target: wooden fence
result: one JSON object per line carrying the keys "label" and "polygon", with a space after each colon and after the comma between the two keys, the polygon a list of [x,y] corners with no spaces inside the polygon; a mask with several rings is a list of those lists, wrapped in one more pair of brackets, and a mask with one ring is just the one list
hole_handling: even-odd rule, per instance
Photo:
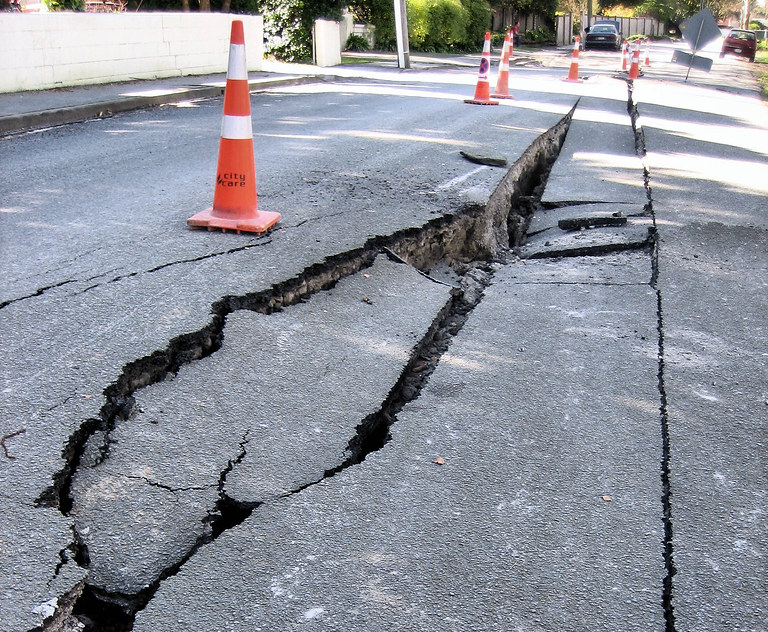
{"label": "wooden fence", "polygon": [[[655,18],[649,17],[635,17],[631,18],[614,16],[593,15],[590,25],[600,20],[619,21],[621,33],[624,38],[631,35],[640,34],[651,36],[659,36],[664,34],[664,25]],[[574,14],[557,15],[556,22],[556,42],[559,47],[572,43],[574,34],[573,29],[575,18]],[[587,16],[584,11],[579,15],[582,38],[584,34],[584,28],[587,24]]]}
{"label": "wooden fence", "polygon": [[542,26],[547,25],[547,21],[543,16],[538,14],[520,15],[508,8],[501,8],[492,10],[492,31],[502,31],[511,28],[515,23],[519,19],[519,34],[524,34],[526,30],[535,30]]}

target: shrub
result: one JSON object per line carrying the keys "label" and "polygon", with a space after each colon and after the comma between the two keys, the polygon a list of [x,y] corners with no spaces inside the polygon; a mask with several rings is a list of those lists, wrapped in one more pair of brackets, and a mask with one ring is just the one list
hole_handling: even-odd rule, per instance
{"label": "shrub", "polygon": [[490,6],[486,0],[462,0],[468,12],[468,21],[466,29],[466,37],[465,44],[467,48],[472,49],[482,45],[486,31],[490,30],[491,26],[491,19]]}
{"label": "shrub", "polygon": [[449,50],[458,44],[460,46],[466,42],[468,17],[468,12],[459,0],[432,0],[428,12],[428,30],[424,42],[425,50],[444,51]]}
{"label": "shrub", "polygon": [[[429,5],[432,0],[407,0],[409,41],[410,47],[416,49],[422,49],[429,31]],[[376,29],[378,32],[378,25]]]}
{"label": "shrub", "polygon": [[522,38],[525,43],[541,44],[544,43],[554,43],[555,39],[555,35],[551,29],[546,26],[541,26],[534,30],[530,29],[526,30]]}
{"label": "shrub", "polygon": [[371,48],[367,39],[359,35],[355,34],[350,34],[347,39],[345,46],[345,50],[350,51],[367,51]]}

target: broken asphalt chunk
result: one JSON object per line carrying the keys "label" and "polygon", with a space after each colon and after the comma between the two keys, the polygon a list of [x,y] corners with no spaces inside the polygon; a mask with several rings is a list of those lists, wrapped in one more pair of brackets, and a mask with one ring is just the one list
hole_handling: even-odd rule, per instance
{"label": "broken asphalt chunk", "polygon": [[522,258],[532,258],[574,256],[601,254],[613,251],[643,248],[648,244],[651,237],[652,220],[643,215],[643,209],[640,205],[588,204],[537,211],[531,221],[526,242],[515,251]]}
{"label": "broken asphalt chunk", "polygon": [[637,204],[596,203],[592,204],[580,204],[549,209],[537,210],[531,220],[526,235],[531,236],[551,228],[558,227],[563,230],[574,230],[597,226],[617,226],[626,225],[628,217],[640,216],[644,214],[644,206]]}
{"label": "broken asphalt chunk", "polygon": [[611,216],[609,217],[582,217],[559,220],[558,227],[562,230],[570,231],[607,226],[625,226],[627,223],[627,218],[623,216]]}
{"label": "broken asphalt chunk", "polygon": [[505,167],[508,163],[506,157],[498,154],[484,153],[477,153],[461,150],[460,152],[461,156],[470,161],[479,164],[498,167]]}

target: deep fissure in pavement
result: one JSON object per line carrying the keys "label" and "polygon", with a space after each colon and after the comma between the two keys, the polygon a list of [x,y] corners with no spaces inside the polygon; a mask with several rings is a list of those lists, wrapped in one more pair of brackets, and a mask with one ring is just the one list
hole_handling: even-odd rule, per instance
{"label": "deep fissure in pavement", "polygon": [[655,243],[653,258],[653,286],[655,290],[657,299],[658,345],[659,368],[658,373],[658,384],[660,395],[660,408],[662,443],[661,479],[662,483],[662,497],[664,536],[664,550],[665,574],[663,586],[663,603],[666,632],[675,632],[674,608],[672,602],[672,590],[673,580],[676,570],[674,562],[673,539],[673,527],[671,509],[671,503],[672,495],[670,487],[670,439],[668,409],[665,382],[665,366],[664,329],[662,295],[657,283],[658,275],[658,238]]}
{"label": "deep fissure in pavement", "polygon": [[[649,209],[653,223],[652,276],[651,285],[656,293],[657,305],[658,355],[658,386],[660,398],[660,418],[662,442],[661,470],[662,498],[662,519],[664,531],[663,554],[665,569],[662,593],[662,603],[665,621],[665,632],[675,632],[676,628],[672,598],[673,580],[676,573],[673,544],[672,495],[670,484],[670,439],[668,409],[665,381],[665,370],[664,327],[662,294],[658,284],[659,272],[659,238],[653,204],[650,172],[644,163],[645,187],[649,202]],[[633,94],[634,85],[633,81],[628,81],[628,110],[632,123],[637,153],[643,159],[646,155],[645,137],[639,120],[640,116]]]}
{"label": "deep fissure in pavement", "polygon": [[[135,404],[133,393],[142,388],[174,376],[182,366],[215,353],[220,348],[227,315],[241,309],[269,314],[300,302],[316,292],[330,289],[341,279],[370,266],[377,255],[382,251],[428,274],[450,270],[452,284],[457,283],[451,299],[424,338],[413,350],[410,362],[378,411],[361,421],[349,443],[350,457],[341,465],[326,471],[321,481],[360,462],[386,443],[390,426],[405,403],[416,398],[466,317],[482,298],[482,290],[490,281],[494,266],[507,259],[510,246],[519,245],[541,194],[550,168],[559,153],[575,107],[561,121],[536,139],[505,175],[486,205],[470,205],[455,213],[436,218],[424,226],[370,239],[362,248],[330,257],[305,269],[300,275],[263,291],[236,296],[226,296],[212,305],[210,322],[204,329],[174,338],[166,348],[127,364],[115,381],[104,390],[105,401],[98,419],[86,419],[70,438],[61,455],[65,465],[55,476],[52,484],[37,500],[38,506],[55,507],[68,516],[72,509],[72,482],[87,445],[99,436],[97,465],[110,457],[111,433],[120,422],[129,418]],[[247,454],[248,435],[242,437],[241,449],[219,475],[219,501],[206,519],[211,531],[195,543],[181,561],[164,570],[158,579],[139,593],[130,595],[107,593],[86,583],[72,611],[89,632],[131,631],[136,613],[145,607],[165,579],[174,575],[200,548],[249,517],[258,506],[235,502],[223,492],[226,477]],[[75,532],[71,555],[81,566],[89,567],[88,549]],[[297,493],[318,481],[291,492]],[[40,629],[48,629],[53,618]]]}

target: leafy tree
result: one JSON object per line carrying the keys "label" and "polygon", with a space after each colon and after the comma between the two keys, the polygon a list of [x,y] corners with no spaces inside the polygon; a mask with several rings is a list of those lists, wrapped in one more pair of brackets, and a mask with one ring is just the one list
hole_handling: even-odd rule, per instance
{"label": "leafy tree", "polygon": [[698,12],[700,8],[700,0],[647,0],[641,4],[637,8],[638,13],[652,16],[657,18],[661,22],[671,26],[678,27],[682,21]]}
{"label": "leafy tree", "polygon": [[716,20],[720,21],[731,15],[739,13],[742,7],[742,2],[738,0],[705,0],[705,6],[708,7],[713,14]]}
{"label": "leafy tree", "polygon": [[[394,50],[396,46],[396,39],[394,21],[394,11],[393,0],[352,0],[349,5],[350,11],[357,20],[375,25],[376,47],[386,50]],[[409,10],[408,14],[409,24],[409,37],[411,28],[411,16]]]}
{"label": "leafy tree", "polygon": [[557,6],[556,8],[558,13],[569,14],[574,14],[578,15],[581,11],[587,12],[587,0],[558,0]]}
{"label": "leafy tree", "polygon": [[489,3],[485,0],[461,0],[468,12],[467,35],[467,43],[479,42],[483,42],[485,33],[490,27],[490,8]]}

